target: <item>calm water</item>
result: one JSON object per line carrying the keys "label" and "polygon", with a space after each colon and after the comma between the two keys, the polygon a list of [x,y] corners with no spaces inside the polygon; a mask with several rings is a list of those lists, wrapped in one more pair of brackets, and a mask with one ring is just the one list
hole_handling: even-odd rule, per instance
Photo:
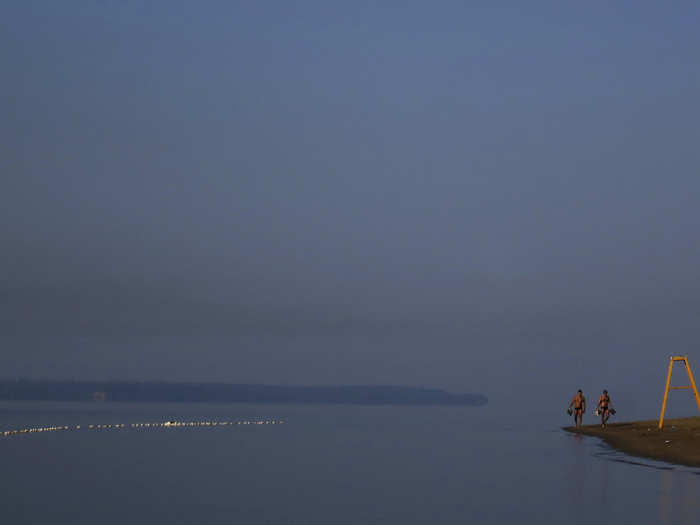
{"label": "calm water", "polygon": [[465,523],[626,523],[694,524],[700,522],[700,471],[630,458],[610,450],[596,439],[575,437],[558,430],[564,419],[542,425],[538,414],[514,415],[509,407],[491,403],[487,408],[312,406],[31,403],[0,403],[0,430],[40,425],[68,425],[180,420],[233,420],[249,418],[283,418],[287,424],[224,427],[137,430],[73,431],[0,438],[0,513],[3,523],[244,523],[248,524]]}

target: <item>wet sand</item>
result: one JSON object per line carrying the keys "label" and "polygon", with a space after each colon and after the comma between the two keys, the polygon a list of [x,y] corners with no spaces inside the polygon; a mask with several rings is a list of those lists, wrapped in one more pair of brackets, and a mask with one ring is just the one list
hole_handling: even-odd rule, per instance
{"label": "wet sand", "polygon": [[641,421],[637,422],[615,423],[610,424],[604,429],[599,425],[585,425],[579,429],[572,426],[564,427],[566,431],[600,438],[611,446],[627,454],[695,467],[700,467],[700,417],[676,419],[666,419],[662,431],[657,428],[658,420]]}

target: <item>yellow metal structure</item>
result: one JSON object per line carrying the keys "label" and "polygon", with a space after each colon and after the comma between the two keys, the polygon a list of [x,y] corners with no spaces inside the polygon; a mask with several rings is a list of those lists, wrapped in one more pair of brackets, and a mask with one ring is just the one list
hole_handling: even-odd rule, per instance
{"label": "yellow metal structure", "polygon": [[[658,425],[658,429],[662,429],[669,390],[693,389],[693,391],[698,409],[700,412],[700,398],[687,356],[672,356],[670,359],[664,396]],[[673,366],[675,362],[683,362],[690,381],[690,386],[684,386],[674,387],[670,386],[672,372]]]}

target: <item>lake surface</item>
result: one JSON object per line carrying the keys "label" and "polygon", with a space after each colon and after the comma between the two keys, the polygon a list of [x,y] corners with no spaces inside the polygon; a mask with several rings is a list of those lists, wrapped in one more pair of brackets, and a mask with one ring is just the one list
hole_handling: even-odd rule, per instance
{"label": "lake surface", "polygon": [[3,523],[113,524],[136,523],[352,524],[361,523],[411,524],[416,523],[637,523],[700,523],[700,470],[627,457],[614,451],[594,438],[581,438],[559,430],[570,420],[546,412],[521,414],[505,404],[492,403],[483,408],[308,405],[243,405],[0,402],[0,431],[23,427],[181,421],[284,420],[285,424],[143,429],[78,430],[0,437],[0,513]]}

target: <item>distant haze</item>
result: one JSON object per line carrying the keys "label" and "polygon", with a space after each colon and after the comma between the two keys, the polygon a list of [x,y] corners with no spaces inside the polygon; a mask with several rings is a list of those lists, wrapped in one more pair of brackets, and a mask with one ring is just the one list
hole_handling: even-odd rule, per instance
{"label": "distant haze", "polygon": [[670,353],[687,353],[700,365],[700,247],[700,76],[699,6],[692,2],[595,2],[575,6],[554,2],[445,2],[353,3],[305,2],[24,2],[7,4],[0,19],[0,62],[2,69],[0,136],[0,377],[157,379],[295,384],[413,384],[505,395],[514,387],[572,396],[576,388],[646,391],[656,400]]}

